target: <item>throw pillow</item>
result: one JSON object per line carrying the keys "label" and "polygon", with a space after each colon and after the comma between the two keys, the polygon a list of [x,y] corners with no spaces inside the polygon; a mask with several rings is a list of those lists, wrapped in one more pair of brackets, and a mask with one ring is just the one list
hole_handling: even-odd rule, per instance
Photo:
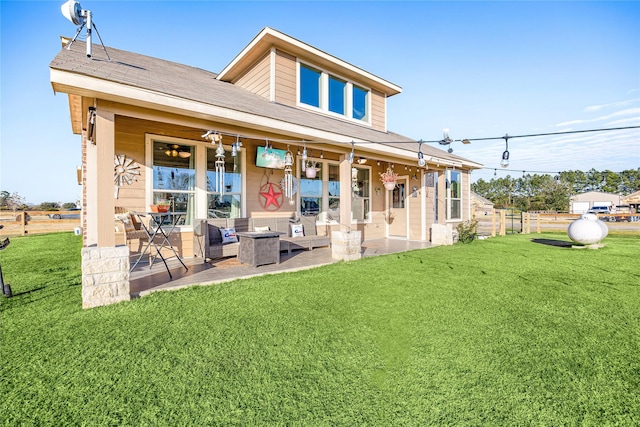
{"label": "throw pillow", "polygon": [[129,213],[125,213],[123,214],[117,214],[115,215],[116,219],[122,222],[124,226],[124,231],[127,232],[131,232],[135,231],[135,228],[130,215]]}
{"label": "throw pillow", "polygon": [[254,226],[254,231],[257,232],[265,232],[270,231],[270,230],[269,226],[256,226],[255,228]]}
{"label": "throw pillow", "polygon": [[234,228],[220,228],[221,238],[222,236],[222,242],[223,244],[232,243],[237,243],[238,239]]}
{"label": "throw pillow", "polygon": [[301,224],[291,224],[291,233],[292,237],[302,237],[304,236],[304,232],[303,225]]}

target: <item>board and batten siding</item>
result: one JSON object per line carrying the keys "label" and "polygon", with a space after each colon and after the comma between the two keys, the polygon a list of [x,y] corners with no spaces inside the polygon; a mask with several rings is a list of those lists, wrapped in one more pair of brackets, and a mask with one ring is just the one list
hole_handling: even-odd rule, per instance
{"label": "board and batten siding", "polygon": [[275,102],[286,105],[295,107],[297,98],[296,93],[297,84],[296,81],[296,58],[293,56],[279,50],[276,50],[275,61]]}
{"label": "board and batten siding", "polygon": [[243,74],[233,83],[236,85],[268,99],[270,98],[270,54],[267,53]]}

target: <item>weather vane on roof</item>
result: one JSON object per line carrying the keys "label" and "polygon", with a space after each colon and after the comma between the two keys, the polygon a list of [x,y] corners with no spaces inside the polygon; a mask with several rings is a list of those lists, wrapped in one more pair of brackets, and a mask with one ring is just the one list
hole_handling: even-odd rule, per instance
{"label": "weather vane on roof", "polygon": [[86,26],[87,30],[86,37],[86,55],[88,58],[92,58],[92,29],[95,28],[95,29],[108,60],[111,60],[106,49],[96,26],[92,21],[92,12],[88,10],[83,10],[79,2],[74,0],[69,0],[61,6],[61,12],[69,21],[78,26],[76,33],[74,36],[65,47],[69,49],[76,40],[84,27]]}

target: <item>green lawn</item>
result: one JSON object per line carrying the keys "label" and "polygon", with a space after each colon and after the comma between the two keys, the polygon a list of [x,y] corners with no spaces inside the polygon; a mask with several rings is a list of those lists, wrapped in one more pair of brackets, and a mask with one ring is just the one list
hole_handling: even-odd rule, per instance
{"label": "green lawn", "polygon": [[566,234],[516,235],[342,263],[305,271],[161,293],[116,305],[88,310],[81,310],[80,238],[68,233],[12,239],[12,245],[0,253],[6,283],[11,283],[15,297],[1,301],[0,420],[5,425],[157,425],[436,426],[608,426],[640,425],[640,236],[608,236],[603,250],[570,250]]}

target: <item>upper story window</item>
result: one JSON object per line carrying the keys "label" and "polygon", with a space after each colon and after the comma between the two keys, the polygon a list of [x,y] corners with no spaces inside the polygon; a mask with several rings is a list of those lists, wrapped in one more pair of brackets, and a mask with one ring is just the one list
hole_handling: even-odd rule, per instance
{"label": "upper story window", "polygon": [[306,66],[301,65],[299,74],[300,88],[300,102],[315,107],[320,108],[321,80],[321,72]]}
{"label": "upper story window", "polygon": [[300,104],[318,109],[323,112],[339,115],[356,121],[370,123],[370,91],[344,79],[301,63],[299,63],[298,82],[299,93],[298,98]]}

